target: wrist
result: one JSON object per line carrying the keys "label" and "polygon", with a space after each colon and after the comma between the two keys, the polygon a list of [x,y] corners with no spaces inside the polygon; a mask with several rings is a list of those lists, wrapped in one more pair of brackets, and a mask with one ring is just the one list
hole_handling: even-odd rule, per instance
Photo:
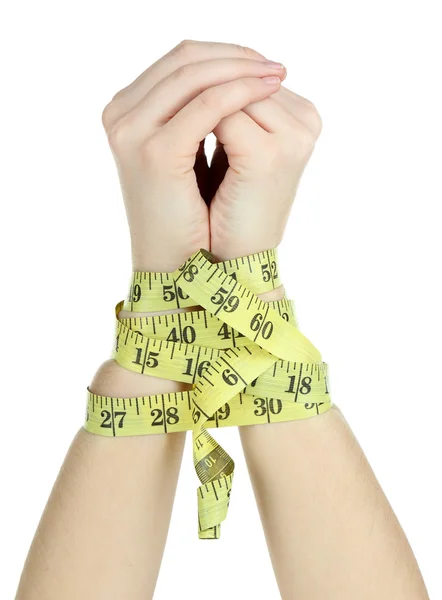
{"label": "wrist", "polygon": [[265,302],[269,302],[281,300],[284,296],[285,291],[283,285],[280,285],[280,286],[274,289],[268,291],[261,294],[257,294],[257,295],[261,300]]}
{"label": "wrist", "polygon": [[[218,262],[221,262],[243,257],[273,249],[276,249],[278,244],[268,245],[266,246],[262,241],[256,240],[248,240],[241,245],[231,245],[233,244],[220,245],[214,244],[212,247],[211,252],[215,257]],[[273,289],[256,295],[265,302],[269,302],[281,300],[284,296],[285,292],[283,284]]]}
{"label": "wrist", "polygon": [[193,306],[180,308],[175,308],[158,311],[144,312],[138,312],[125,310],[121,310],[118,314],[118,318],[139,318],[155,316],[160,316],[170,314],[181,313],[190,311],[199,310],[203,307],[197,305]]}
{"label": "wrist", "polygon": [[[149,252],[139,252],[132,250],[132,272],[139,272],[164,273],[172,273],[188,259],[192,252],[186,256],[181,252],[161,252],[161,250]],[[195,251],[199,249],[198,247]]]}
{"label": "wrist", "polygon": [[113,397],[139,397],[151,395],[172,393],[191,389],[193,385],[180,382],[159,378],[134,372],[127,369],[118,364],[114,359],[109,359],[102,363],[96,372],[89,386],[89,390],[93,393],[104,396]]}
{"label": "wrist", "polygon": [[[136,238],[132,235],[131,249],[132,259],[132,270],[140,272],[172,273],[179,267],[193,254],[202,248],[209,249],[209,241],[208,236],[202,235],[194,237],[190,236],[183,242],[178,235],[166,234],[161,237],[158,231],[156,236],[145,234],[144,238]],[[150,242],[146,242],[146,237],[150,238]]]}
{"label": "wrist", "polygon": [[218,235],[215,239],[211,237],[211,253],[220,261],[225,261],[250,255],[277,248],[281,240],[276,235],[266,236],[264,237],[258,233],[255,237],[246,236],[246,239],[239,238],[235,240],[229,239],[221,240]]}

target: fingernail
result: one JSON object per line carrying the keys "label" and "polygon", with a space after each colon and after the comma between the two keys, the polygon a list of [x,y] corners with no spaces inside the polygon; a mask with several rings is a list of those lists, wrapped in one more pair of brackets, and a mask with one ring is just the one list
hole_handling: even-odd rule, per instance
{"label": "fingernail", "polygon": [[281,63],[270,61],[265,61],[264,64],[266,66],[269,68],[280,70],[284,70],[285,68],[283,64]]}
{"label": "fingernail", "polygon": [[280,82],[281,81],[279,77],[275,76],[269,76],[261,78],[263,81],[268,84],[273,85]]}

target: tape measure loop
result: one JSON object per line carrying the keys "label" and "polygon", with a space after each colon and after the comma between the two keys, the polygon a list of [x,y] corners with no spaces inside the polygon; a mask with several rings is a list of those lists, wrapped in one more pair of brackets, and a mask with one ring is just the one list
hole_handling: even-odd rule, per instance
{"label": "tape measure loop", "polygon": [[[96,395],[88,388],[85,429],[95,434],[113,437],[184,431],[192,430],[194,467],[201,484],[197,489],[198,507],[198,535],[200,539],[219,539],[220,524],[227,516],[234,472],[234,461],[207,430],[213,428],[269,423],[309,418],[327,411],[331,406],[327,365],[316,348],[299,330],[293,302],[284,295],[282,300],[265,303],[256,295],[281,286],[276,249],[218,263],[209,251],[200,249],[173,273],[133,272],[128,297],[116,305],[115,343],[111,355],[120,365],[134,372],[192,384],[191,391],[132,398],[110,398]],[[118,315],[123,310],[139,313],[170,309],[195,308],[185,312],[122,318]]]}

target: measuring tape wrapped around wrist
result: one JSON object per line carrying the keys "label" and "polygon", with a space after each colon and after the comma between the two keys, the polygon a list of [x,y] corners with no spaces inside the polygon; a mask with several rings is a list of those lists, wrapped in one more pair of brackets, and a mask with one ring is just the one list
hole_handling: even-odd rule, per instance
{"label": "measuring tape wrapped around wrist", "polygon": [[[190,391],[129,398],[113,398],[97,395],[88,390],[85,429],[92,433],[107,436],[131,436],[192,430],[194,466],[201,484],[198,488],[198,535],[200,539],[216,539],[220,537],[220,524],[227,516],[235,462],[206,430],[211,428],[269,423],[302,419],[323,413],[331,407],[327,367],[317,349],[299,330],[293,303],[285,297],[280,301],[264,302],[256,296],[281,285],[275,249],[216,264],[212,253],[202,249],[193,255],[173,273],[133,272],[128,298],[116,305],[116,337],[112,356],[121,366],[138,373],[193,384]],[[120,318],[119,311],[148,312],[191,307],[195,310],[152,316]]]}

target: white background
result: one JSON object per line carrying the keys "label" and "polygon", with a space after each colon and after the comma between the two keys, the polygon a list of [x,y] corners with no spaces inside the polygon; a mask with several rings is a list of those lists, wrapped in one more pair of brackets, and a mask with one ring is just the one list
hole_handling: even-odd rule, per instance
{"label": "white background", "polygon": [[[329,365],[333,398],[345,414],[364,449],[412,545],[433,599],[442,599],[440,576],[441,516],[441,341],[440,240],[442,97],[440,86],[441,35],[436,1],[374,0],[363,4],[349,0],[286,2],[159,2],[98,2],[79,0],[71,3],[44,0],[12,3],[0,15],[3,90],[1,96],[1,217],[2,313],[1,508],[1,599],[13,598],[30,541],[70,441],[84,418],[86,389],[97,366],[109,357],[112,345],[114,304],[125,296],[130,272],[129,238],[116,172],[101,123],[101,110],[114,94],[184,38],[240,43],[288,66],[286,86],[314,102],[323,118],[323,132],[304,175],[280,253],[281,269],[289,296],[295,300],[301,330],[314,342]],[[190,433],[187,441],[170,530],[155,597],[162,600],[193,593],[196,569],[199,589],[210,589],[210,598],[279,598],[236,428],[217,431],[215,436],[236,461],[234,496],[218,542],[198,541],[196,530],[196,488],[199,483],[192,465]],[[212,567],[222,562],[227,576],[213,583]]]}

